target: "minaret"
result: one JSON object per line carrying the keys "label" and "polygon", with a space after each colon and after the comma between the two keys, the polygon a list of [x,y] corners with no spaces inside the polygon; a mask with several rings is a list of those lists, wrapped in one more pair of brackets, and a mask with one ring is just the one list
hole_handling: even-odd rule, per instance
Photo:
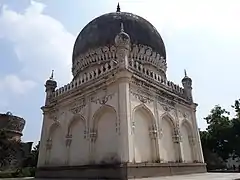
{"label": "minaret", "polygon": [[122,69],[124,68],[127,69],[128,63],[128,57],[130,50],[130,44],[131,46],[130,40],[130,36],[125,32],[124,31],[124,27],[122,22],[121,24],[121,28],[120,32],[115,38],[115,44],[117,49],[116,52],[117,60],[119,64],[119,68]]}
{"label": "minaret", "polygon": [[192,93],[192,79],[187,76],[187,74],[186,70],[184,70],[184,74],[185,74],[184,78],[182,80],[182,84],[184,88],[184,93],[187,99],[191,101],[192,102],[193,102]]}
{"label": "minaret", "polygon": [[55,90],[57,86],[57,82],[54,80],[53,75],[54,71],[53,69],[50,77],[46,82],[45,86],[46,88],[45,93],[46,91],[46,96],[45,105],[48,105],[49,103],[49,99],[50,99],[52,94]]}

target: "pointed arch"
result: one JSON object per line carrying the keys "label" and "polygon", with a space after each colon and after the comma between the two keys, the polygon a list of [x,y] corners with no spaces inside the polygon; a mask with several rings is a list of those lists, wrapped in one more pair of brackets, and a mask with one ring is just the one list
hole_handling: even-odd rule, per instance
{"label": "pointed arch", "polygon": [[82,121],[84,125],[84,130],[86,127],[86,123],[85,119],[82,115],[78,114],[75,114],[71,119],[68,124],[67,131],[67,135],[71,135],[72,134],[72,130],[75,124],[76,124],[80,121]]}
{"label": "pointed arch", "polygon": [[48,165],[59,166],[60,166],[64,164],[66,159],[66,149],[64,141],[64,135],[62,127],[59,121],[56,121],[49,127],[48,138],[47,140],[51,142],[51,148],[49,152],[48,151],[49,155],[48,159],[50,164]]}
{"label": "pointed arch", "polygon": [[174,119],[170,114],[166,112],[167,113],[162,114],[161,117],[161,121],[160,125],[162,133],[160,144],[161,144],[161,158],[166,162],[175,162],[176,160],[176,152],[175,145],[173,141],[174,129],[176,127]]}
{"label": "pointed arch", "polygon": [[156,125],[155,117],[150,109],[144,104],[140,104],[133,109],[132,117],[132,121],[133,121],[135,125],[134,130],[134,159],[136,163],[149,162],[150,162],[154,161],[157,157],[156,141],[157,140],[152,137],[152,128],[156,128],[152,126]]}
{"label": "pointed arch", "polygon": [[174,119],[168,112],[164,112],[166,113],[163,113],[160,117],[161,122],[163,119],[168,120],[169,124],[170,123],[174,128],[176,124]]}
{"label": "pointed arch", "polygon": [[108,105],[104,105],[97,109],[93,116],[92,121],[92,127],[95,134],[96,132],[96,140],[94,146],[94,158],[96,163],[100,163],[102,162],[109,163],[113,163],[113,161],[119,160],[119,154],[118,149],[119,151],[118,142],[118,132],[116,131],[117,117],[117,113],[114,107]]}
{"label": "pointed arch", "polygon": [[58,128],[62,129],[61,125],[59,121],[54,121],[56,122],[52,123],[53,124],[49,127],[48,132],[48,137],[47,135],[48,139],[51,139],[53,134],[56,130]]}
{"label": "pointed arch", "polygon": [[192,125],[187,119],[183,119],[180,126],[180,130],[182,139],[181,145],[182,143],[183,156],[183,160],[186,162],[193,162],[193,154],[194,154],[193,150],[193,146],[191,140],[192,142],[193,134],[193,130]]}
{"label": "pointed arch", "polygon": [[69,160],[68,162],[70,166],[77,165],[84,165],[88,163],[89,151],[89,144],[86,138],[86,123],[85,119],[82,115],[78,114],[75,114],[70,120],[68,124],[67,135],[71,137],[71,142],[69,152]]}
{"label": "pointed arch", "polygon": [[185,119],[184,118],[181,122],[180,127],[185,126],[188,128],[188,132],[190,132],[190,134],[188,135],[192,136],[193,134],[193,128],[192,124],[189,120]]}
{"label": "pointed arch", "polygon": [[113,107],[109,105],[104,105],[102,106],[98,109],[97,110],[94,114],[92,118],[93,122],[92,120],[93,124],[92,125],[94,130],[97,130],[97,127],[100,119],[101,119],[100,117],[106,112],[112,112],[116,114],[117,114],[117,113],[114,107]]}
{"label": "pointed arch", "polygon": [[144,104],[141,104],[139,105],[135,107],[134,107],[132,115],[132,119],[134,120],[134,115],[137,110],[139,110],[143,109],[144,110],[143,113],[144,113],[148,116],[150,116],[151,124],[152,125],[156,124],[155,118],[156,119],[154,115],[150,109]]}

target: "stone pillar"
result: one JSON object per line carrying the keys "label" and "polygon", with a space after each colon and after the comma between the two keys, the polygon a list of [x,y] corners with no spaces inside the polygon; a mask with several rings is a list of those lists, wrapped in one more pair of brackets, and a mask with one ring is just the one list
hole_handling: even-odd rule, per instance
{"label": "stone pillar", "polygon": [[134,149],[130,148],[132,144],[132,139],[130,139],[131,129],[131,127],[130,96],[129,91],[130,93],[129,85],[131,74],[128,70],[128,57],[130,50],[130,38],[128,34],[124,32],[123,22],[122,24],[121,22],[121,28],[120,33],[116,35],[115,40],[116,50],[116,54],[118,66],[117,80],[118,84],[118,116],[120,124],[119,149],[119,155],[121,159],[121,162],[128,162],[133,160],[133,150]]}
{"label": "stone pillar", "polygon": [[95,161],[95,144],[97,136],[97,134],[96,130],[92,129],[91,128],[89,134],[90,148],[89,159],[90,163],[94,163]]}
{"label": "stone pillar", "polygon": [[48,139],[45,145],[46,147],[46,152],[45,165],[48,165],[49,164],[51,151],[52,145],[52,140],[50,139]]}
{"label": "stone pillar", "polygon": [[161,146],[160,141],[160,140],[162,136],[162,129],[160,127],[160,121],[158,111],[158,104],[156,100],[154,102],[154,113],[156,117],[156,123],[155,121],[156,125],[157,135],[156,141],[156,145],[157,157],[156,162],[160,161],[159,162],[160,164],[161,160],[160,147]]}
{"label": "stone pillar", "polygon": [[192,154],[192,158],[193,162],[199,161],[198,160],[198,158],[196,144],[196,140],[193,136],[189,136],[188,139],[189,139],[189,143],[191,147]]}
{"label": "stone pillar", "polygon": [[183,157],[182,152],[181,143],[182,139],[181,138],[179,126],[178,126],[174,128],[173,141],[175,144],[176,160],[177,162],[181,162],[183,161]]}
{"label": "stone pillar", "polygon": [[47,138],[48,140],[47,134],[48,136],[48,131],[47,124],[48,126],[47,119],[48,121],[47,114],[47,110],[49,110],[45,107],[40,108],[42,109],[43,113],[43,118],[41,134],[39,150],[39,156],[38,160],[37,167],[44,166],[42,165],[46,164],[47,155],[48,151],[47,149],[48,145],[46,144]]}
{"label": "stone pillar", "polygon": [[153,162],[155,163],[157,163],[155,162],[160,163],[159,150],[158,141],[157,143],[158,139],[158,131],[156,126],[154,123],[150,129],[149,134],[152,142],[153,148]]}
{"label": "stone pillar", "polygon": [[70,151],[72,139],[72,135],[67,135],[65,141],[66,148],[67,152],[65,153],[67,153],[67,157],[65,163],[65,165],[69,165],[70,161]]}
{"label": "stone pillar", "polygon": [[199,131],[197,124],[196,115],[196,110],[197,104],[192,104],[192,111],[191,115],[193,122],[192,120],[193,124],[193,136],[195,136],[195,144],[197,145],[195,145],[197,149],[196,148],[197,157],[197,161],[202,162],[200,163],[204,163],[204,159],[201,143]]}
{"label": "stone pillar", "polygon": [[[119,81],[118,90],[118,114],[120,122],[120,146],[119,150],[121,159],[121,162],[125,162],[132,161],[134,157],[133,158],[134,152],[133,154],[133,149],[130,148],[132,143],[132,139],[130,138],[131,132],[131,120],[130,103],[129,84],[129,78],[127,77],[120,77]],[[125,75],[127,74],[123,72],[122,71],[121,76]]]}

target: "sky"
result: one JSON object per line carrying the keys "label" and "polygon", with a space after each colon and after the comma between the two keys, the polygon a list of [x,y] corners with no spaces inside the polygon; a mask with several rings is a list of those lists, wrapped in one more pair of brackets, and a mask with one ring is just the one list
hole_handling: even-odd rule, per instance
{"label": "sky", "polygon": [[229,111],[235,100],[240,98],[239,94],[240,82],[238,77],[240,64],[240,25],[239,21],[240,13],[240,0],[234,0],[147,0],[61,0],[0,0],[0,113],[11,112],[15,115],[23,117],[26,121],[24,132],[23,141],[32,141],[37,142],[40,138],[42,122],[42,112],[40,107],[44,105],[45,97],[45,82],[49,77],[52,69],[55,69],[55,78],[60,86],[66,84],[71,81],[71,59],[73,47],[76,37],[84,26],[93,19],[103,14],[116,11],[117,2],[121,3],[121,11],[134,13],[141,16],[154,25],[159,32],[166,46],[168,68],[167,73],[168,79],[180,85],[186,69],[193,82],[193,94],[195,102],[199,104],[197,111],[198,124],[201,129],[205,129],[207,125],[204,119],[215,105],[219,104]]}

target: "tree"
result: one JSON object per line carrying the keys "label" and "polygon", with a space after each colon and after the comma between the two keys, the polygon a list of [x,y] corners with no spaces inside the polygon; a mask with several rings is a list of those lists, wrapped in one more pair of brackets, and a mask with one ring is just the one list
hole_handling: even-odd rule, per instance
{"label": "tree", "polygon": [[5,130],[0,130],[0,166],[2,168],[7,166],[10,165],[11,161],[17,157],[15,157],[17,153],[17,152],[20,148],[20,143],[14,140],[9,139]]}
{"label": "tree", "polygon": [[214,153],[215,153],[225,161],[229,158],[230,154],[232,154],[233,150],[233,148],[230,142],[230,141],[232,134],[231,130],[232,124],[230,119],[229,118],[229,112],[217,105],[211,111],[210,115],[208,115],[205,119],[207,122],[208,126],[205,134],[201,134],[205,136],[203,138],[202,136],[203,142],[203,143],[206,147],[208,149]]}
{"label": "tree", "polygon": [[234,108],[235,112],[236,113],[234,118],[232,120],[231,138],[230,140],[234,150],[233,149],[233,153],[234,157],[236,157],[240,158],[240,144],[239,146],[240,142],[240,100],[236,100],[234,105],[232,107]]}

